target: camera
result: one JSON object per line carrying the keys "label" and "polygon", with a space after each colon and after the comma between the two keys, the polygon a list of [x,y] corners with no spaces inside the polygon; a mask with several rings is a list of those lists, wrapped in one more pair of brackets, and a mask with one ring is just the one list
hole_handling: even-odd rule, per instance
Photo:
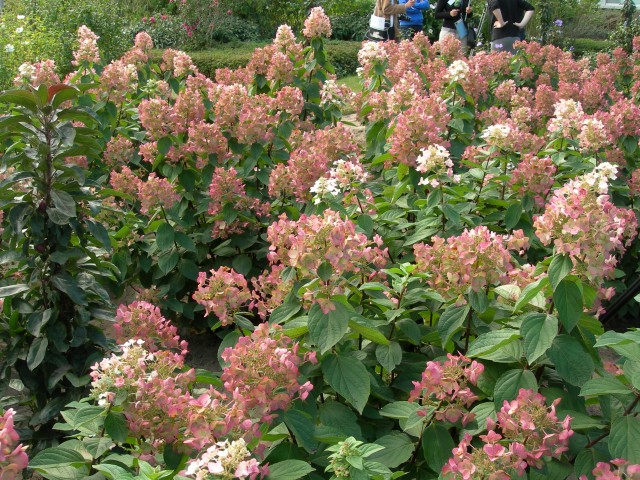
{"label": "camera", "polygon": [[410,21],[410,17],[407,14],[403,13],[398,15],[398,19],[401,21]]}

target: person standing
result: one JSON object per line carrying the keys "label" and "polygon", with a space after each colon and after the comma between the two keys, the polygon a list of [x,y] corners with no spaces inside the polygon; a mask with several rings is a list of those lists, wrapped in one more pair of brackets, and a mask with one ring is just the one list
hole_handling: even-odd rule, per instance
{"label": "person standing", "polygon": [[[416,0],[407,0],[407,2],[403,4],[398,4],[396,0],[376,0],[376,3],[374,7],[374,16],[379,17],[383,17],[385,20],[385,29],[388,34],[387,38],[382,38],[379,40],[396,40],[399,36],[399,29],[398,14],[405,14],[408,8],[412,8],[414,5]],[[377,40],[379,39],[367,37],[370,40]]]}
{"label": "person standing", "polygon": [[468,0],[438,0],[435,10],[435,17],[444,21],[439,36],[439,41],[441,41],[448,36],[453,36],[459,39],[462,45],[463,50],[466,52],[467,48],[466,43],[466,36],[462,38],[459,37],[456,27],[456,22],[462,19],[462,12],[466,12],[465,19],[471,16],[472,10]]}
{"label": "person standing", "polygon": [[511,53],[515,53],[514,43],[522,39],[524,35],[524,29],[534,15],[534,7],[525,0],[491,0],[489,6],[494,19],[491,43],[491,51],[506,51]]}
{"label": "person standing", "polygon": [[[429,0],[417,1],[413,7],[407,8],[405,15],[400,15],[400,22],[399,20],[401,38],[411,40],[416,33],[424,31],[423,30],[424,19],[422,11],[429,9],[430,5]],[[407,0],[399,0],[399,4],[403,4],[407,3]]]}

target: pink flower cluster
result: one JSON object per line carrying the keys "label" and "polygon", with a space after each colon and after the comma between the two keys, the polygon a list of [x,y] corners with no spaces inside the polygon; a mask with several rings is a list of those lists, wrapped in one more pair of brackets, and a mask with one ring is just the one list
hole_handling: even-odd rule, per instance
{"label": "pink flower cluster", "polygon": [[633,210],[616,207],[611,201],[607,193],[609,177],[615,177],[616,167],[610,164],[603,163],[590,173],[574,179],[555,191],[546,206],[544,214],[533,219],[536,234],[544,245],[553,244],[556,252],[571,255],[576,273],[598,287],[606,279],[612,277],[617,261],[615,255],[623,253],[637,233],[638,223]]}
{"label": "pink flower cluster", "polygon": [[198,70],[189,55],[182,51],[177,51],[173,49],[166,49],[163,54],[160,67],[162,71],[172,71],[174,77],[180,77],[192,73],[197,73]]}
{"label": "pink flower cluster", "polygon": [[[596,480],[640,480],[640,464],[631,464],[625,459],[618,458],[613,460],[609,463],[603,462],[598,462],[592,473]],[[582,475],[579,480],[587,480],[587,475]]]}
{"label": "pink flower cluster", "polygon": [[115,169],[124,165],[127,165],[135,153],[133,145],[130,139],[122,135],[113,136],[108,142],[103,153],[103,160],[108,167]]}
{"label": "pink flower cluster", "polygon": [[[432,416],[435,420],[454,423],[460,420],[463,426],[474,419],[474,415],[467,410],[479,397],[471,390],[470,385],[476,385],[480,374],[485,370],[482,364],[460,355],[447,354],[448,360],[442,362],[428,361],[420,382],[413,381],[414,388],[409,395],[409,401],[418,401],[429,410],[434,408]],[[427,415],[429,411],[421,410],[418,414]]]}
{"label": "pink flower cluster", "polygon": [[17,480],[22,478],[22,471],[27,468],[29,459],[26,453],[26,447],[19,443],[19,436],[14,427],[14,419],[15,411],[9,408],[0,418],[0,480]]}
{"label": "pink flower cluster", "polygon": [[570,416],[565,417],[564,421],[559,421],[556,415],[555,408],[560,399],[555,400],[551,406],[547,407],[544,396],[531,390],[520,389],[517,398],[510,402],[505,400],[502,408],[497,414],[497,422],[487,417],[487,435],[479,435],[484,444],[481,449],[470,445],[472,436],[467,433],[457,448],[452,449],[453,456],[442,469],[443,478],[469,480],[477,478],[487,478],[497,480],[507,480],[516,476],[522,476],[528,467],[539,468],[544,467],[544,457],[559,458],[568,448],[569,439],[574,433],[570,427]]}
{"label": "pink flower cluster", "polygon": [[117,104],[122,103],[125,99],[127,94],[135,93],[138,87],[138,74],[136,66],[130,63],[126,63],[121,60],[116,60],[105,66],[100,78],[100,91],[110,100]]}
{"label": "pink flower cluster", "polygon": [[554,183],[554,176],[557,170],[550,157],[540,158],[532,154],[525,154],[514,170],[508,184],[514,191],[520,195],[529,194],[533,197],[535,204],[539,207],[544,206],[546,198]]}
{"label": "pink flower cluster", "polygon": [[496,284],[508,283],[509,278],[508,274],[515,268],[515,263],[510,254],[510,250],[520,251],[528,247],[528,239],[521,230],[514,231],[512,235],[500,235],[490,231],[486,226],[478,226],[471,230],[466,230],[459,236],[454,236],[447,239],[435,236],[432,245],[420,243],[413,246],[416,259],[417,271],[428,274],[428,284],[446,298],[452,299],[463,296],[470,288],[479,291]]}
{"label": "pink flower cluster", "polygon": [[268,258],[272,264],[280,263],[297,268],[302,276],[314,275],[321,264],[326,261],[330,263],[334,270],[334,274],[357,273],[372,264],[379,268],[384,267],[388,259],[386,249],[381,251],[382,241],[379,237],[372,242],[364,235],[355,232],[355,224],[350,220],[343,220],[339,213],[326,209],[321,216],[313,215],[309,216],[303,215],[296,221],[289,221],[284,214],[267,229],[267,238],[270,243]]}
{"label": "pink flower cluster", "polygon": [[422,149],[428,148],[433,145],[439,145],[445,148],[449,146],[449,142],[440,136],[447,131],[447,126],[451,119],[445,101],[438,95],[420,96],[411,107],[398,115],[395,127],[389,139],[392,145],[389,151],[397,161],[415,168],[417,164],[417,158],[421,155]]}
{"label": "pink flower cluster", "polygon": [[152,353],[159,350],[172,349],[178,350],[183,357],[187,354],[187,341],[181,341],[176,329],[161,313],[160,309],[150,303],[142,301],[135,301],[128,305],[121,305],[117,308],[114,327],[116,343],[121,344],[130,339],[142,339],[147,350]]}
{"label": "pink flower cluster", "polygon": [[180,200],[180,196],[174,191],[173,186],[166,178],[160,178],[153,172],[148,175],[147,181],[140,181],[138,184],[138,195],[141,205],[140,211],[144,214],[149,214],[155,209],[160,207],[167,208],[171,208],[174,204]]}
{"label": "pink flower cluster", "polygon": [[315,7],[312,8],[309,16],[304,23],[303,35],[308,39],[323,37],[329,38],[331,36],[332,32],[331,24],[329,18],[325,13],[323,7]]}
{"label": "pink flower cluster", "polygon": [[269,182],[269,192],[272,196],[279,197],[292,194],[299,201],[303,202],[311,198],[310,190],[317,180],[326,174],[334,162],[344,157],[358,153],[359,149],[351,130],[339,122],[335,127],[306,132],[293,138],[294,145],[297,144],[291,154],[287,165],[279,164],[272,171]]}
{"label": "pink flower cluster", "polygon": [[285,281],[281,278],[282,271],[286,268],[284,264],[274,264],[270,269],[266,270],[260,275],[251,279],[253,288],[250,309],[255,309],[262,320],[266,320],[271,312],[283,303],[286,297],[290,292],[294,282],[293,280]]}
{"label": "pink flower cluster", "polygon": [[37,88],[41,85],[48,85],[48,86],[60,83],[60,78],[57,73],[57,68],[54,60],[47,59],[42,61],[34,63],[24,62],[18,69],[18,74],[13,81],[16,86],[20,86],[26,82]]}
{"label": "pink flower cluster", "polygon": [[[285,335],[280,335],[276,340],[272,335],[277,335],[281,327],[277,325],[271,327],[274,333],[270,334],[270,325],[262,322],[249,337],[241,337],[235,346],[226,348],[220,357],[228,363],[221,376],[225,388],[245,412],[251,412],[251,418],[258,418],[260,422],[270,422],[275,416],[274,412],[286,409],[294,398],[305,399],[314,386],[308,381],[301,386],[297,380],[299,373],[298,366],[304,361],[298,354],[298,345]],[[307,358],[315,364],[315,351]]]}
{"label": "pink flower cluster", "polygon": [[[244,233],[251,224],[247,212],[266,215],[270,204],[261,202],[258,198],[252,198],[247,195],[244,183],[241,178],[233,167],[227,168],[219,167],[215,169],[209,189],[210,200],[208,213],[215,217],[212,236],[222,238],[226,238],[235,233]],[[238,217],[228,224],[222,217],[225,206],[232,206]]]}
{"label": "pink flower cluster", "polygon": [[100,58],[97,41],[100,38],[85,25],[83,25],[78,28],[77,36],[78,44],[78,49],[73,52],[74,59],[71,63],[75,66],[79,66],[84,62],[91,64],[96,64],[100,62]]}
{"label": "pink flower cluster", "polygon": [[232,324],[234,314],[239,312],[251,298],[247,282],[244,276],[234,271],[232,268],[222,266],[216,270],[214,269],[210,270],[211,276],[208,277],[205,272],[200,272],[198,276],[198,287],[192,298],[199,304],[205,306],[205,317],[212,313],[217,316],[223,326]]}
{"label": "pink flower cluster", "polygon": [[382,239],[377,236],[372,242],[363,234],[355,233],[355,224],[349,220],[343,220],[339,213],[326,209],[321,216],[313,215],[309,216],[303,215],[296,221],[287,220],[284,214],[267,229],[267,239],[270,243],[268,258],[272,265],[278,263],[296,269],[300,277],[316,277],[318,269],[323,262],[328,262],[333,270],[331,278],[327,282],[315,283],[313,287],[309,285],[302,297],[308,302],[319,303],[326,313],[334,307],[326,299],[333,294],[340,293],[344,287],[345,275],[359,273],[370,275],[385,266],[388,260],[387,248],[382,249]]}

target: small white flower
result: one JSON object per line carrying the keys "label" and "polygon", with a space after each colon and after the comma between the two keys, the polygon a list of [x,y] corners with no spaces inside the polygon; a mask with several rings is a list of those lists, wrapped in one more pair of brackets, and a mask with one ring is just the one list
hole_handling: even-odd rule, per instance
{"label": "small white flower", "polygon": [[18,29],[17,27],[15,31],[17,35],[18,34],[19,34],[23,32],[24,30],[24,28],[22,27],[18,27]]}
{"label": "small white flower", "polygon": [[17,15],[17,19],[20,20],[21,20],[25,19],[25,15]]}
{"label": "small white flower", "polygon": [[28,41],[23,41],[22,44],[24,45],[28,45],[31,43]]}
{"label": "small white flower", "polygon": [[4,49],[6,53],[12,53],[16,50],[15,49],[14,45],[10,44],[6,44]]}

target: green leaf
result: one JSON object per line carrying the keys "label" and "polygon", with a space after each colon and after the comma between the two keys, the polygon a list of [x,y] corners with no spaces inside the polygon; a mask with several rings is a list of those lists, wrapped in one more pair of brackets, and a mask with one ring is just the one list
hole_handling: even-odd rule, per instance
{"label": "green leaf", "polygon": [[111,241],[108,232],[104,226],[100,223],[90,219],[87,219],[86,222],[87,227],[92,236],[102,243],[102,244],[107,251],[111,251]]}
{"label": "green leaf", "polygon": [[87,305],[87,301],[85,291],[79,285],[76,279],[66,273],[63,273],[52,276],[52,283],[56,289],[64,293],[77,305]]}
{"label": "green leaf", "polygon": [[535,375],[530,370],[512,369],[501,375],[496,382],[494,389],[494,403],[497,411],[501,409],[505,400],[511,401],[516,398],[520,389],[530,389],[537,392],[538,387]]}
{"label": "green leaf", "polygon": [[365,406],[370,394],[370,383],[367,371],[362,362],[353,356],[342,354],[335,354],[325,357],[322,362],[322,371],[327,382],[335,391],[349,401],[356,410],[361,414]]}
{"label": "green leaf", "polygon": [[328,282],[331,277],[333,273],[333,268],[331,264],[326,261],[321,264],[318,267],[316,272],[318,276],[323,282]]}
{"label": "green leaf", "polygon": [[21,89],[16,89],[14,90],[10,90],[0,93],[0,103],[15,104],[26,108],[36,113],[38,106],[38,99],[35,94],[30,91]]}
{"label": "green leaf", "polygon": [[35,338],[30,347],[26,359],[28,368],[33,371],[36,367],[40,365],[43,360],[47,350],[48,344],[48,338],[44,337]]}
{"label": "green leaf", "polygon": [[284,421],[289,430],[292,432],[299,445],[309,452],[315,451],[317,447],[318,443],[314,436],[315,428],[316,426],[313,418],[307,412],[294,408],[289,408],[284,414]]}
{"label": "green leaf", "polygon": [[160,138],[157,143],[157,147],[158,151],[161,155],[165,156],[169,153],[170,149],[173,145],[173,144],[172,140],[168,137],[164,137]]}
{"label": "green leaf", "polygon": [[169,223],[163,222],[158,228],[156,232],[156,242],[160,250],[166,250],[170,248],[174,245],[175,237],[175,230]]}
{"label": "green leaf", "polygon": [[556,307],[560,321],[569,333],[576,325],[582,313],[583,309],[582,295],[580,289],[576,283],[565,279],[559,282],[553,293],[553,299]]}
{"label": "green leaf", "polygon": [[573,263],[569,255],[562,255],[558,254],[553,257],[548,269],[548,276],[553,289],[555,291],[560,282],[570,273],[573,268]]}
{"label": "green leaf", "polygon": [[232,266],[235,271],[245,276],[249,274],[251,270],[252,266],[252,261],[250,255],[239,255],[235,256],[232,262]]}
{"label": "green leaf", "polygon": [[68,193],[64,191],[58,190],[51,190],[51,196],[52,200],[56,209],[64,215],[69,218],[76,216],[76,204],[74,198]]}
{"label": "green leaf", "polygon": [[621,394],[627,394],[632,393],[632,390],[615,377],[603,377],[601,378],[594,378],[585,382],[580,391],[580,396],[593,396]]}
{"label": "green leaf", "polygon": [[368,320],[363,317],[357,317],[349,319],[349,327],[355,332],[363,337],[380,345],[388,345],[389,341],[381,332],[373,328],[367,326],[363,324]]}
{"label": "green leaf", "polygon": [[15,285],[11,285],[0,287],[0,298],[4,298],[15,295],[21,293],[30,289],[29,285],[25,284],[17,284]]}
{"label": "green leaf", "polygon": [[424,430],[422,445],[425,458],[428,465],[434,472],[440,472],[442,468],[452,455],[452,450],[455,446],[452,438],[448,430],[444,427],[433,423]]}
{"label": "green leaf", "polygon": [[302,460],[292,460],[286,460],[273,464],[269,464],[269,473],[266,478],[269,480],[296,480],[303,477],[308,474],[316,470],[307,462]]}
{"label": "green leaf", "polygon": [[470,310],[470,306],[466,305],[460,306],[450,305],[442,314],[438,322],[438,332],[440,337],[441,343],[443,347],[450,341],[453,336],[462,326]]}
{"label": "green leaf", "polygon": [[505,228],[508,230],[512,230],[519,222],[522,215],[522,204],[518,202],[519,203],[514,203],[509,206],[505,213]]}
{"label": "green leaf", "polygon": [[410,459],[416,447],[409,436],[401,432],[393,431],[391,433],[375,440],[375,444],[382,446],[385,449],[370,455],[369,460],[381,463],[390,468],[396,468]]}
{"label": "green leaf", "polygon": [[597,449],[591,448],[580,451],[575,460],[574,472],[576,476],[580,476],[584,475],[588,478],[593,478],[591,476],[593,470],[599,462],[608,462],[610,459],[605,453]]}
{"label": "green leaf", "polygon": [[517,330],[511,329],[502,329],[487,332],[480,335],[472,342],[466,355],[471,358],[484,356],[493,352],[519,338],[520,334]]}
{"label": "green leaf", "polygon": [[34,468],[42,468],[44,469],[50,466],[57,466],[81,464],[88,461],[78,451],[62,447],[54,447],[43,450],[30,460],[29,467]]}
{"label": "green leaf", "polygon": [[369,237],[373,236],[374,227],[374,223],[372,217],[366,214],[362,214],[358,216],[357,221],[358,226],[362,229],[365,234]]}
{"label": "green leaf", "polygon": [[309,332],[309,337],[312,343],[319,347],[321,353],[325,353],[341,340],[347,331],[349,322],[349,313],[346,307],[342,304],[338,302],[333,302],[335,309],[326,314],[323,313],[319,304],[314,303],[310,309],[308,318]]}
{"label": "green leaf", "polygon": [[556,317],[540,313],[534,313],[526,316],[523,321],[520,330],[523,338],[525,355],[529,364],[531,364],[541,357],[551,346],[555,337],[558,333],[558,321]]}
{"label": "green leaf", "polygon": [[402,361],[403,352],[401,346],[396,342],[391,342],[387,345],[378,345],[375,352],[376,358],[382,367],[389,372],[393,371],[397,365],[399,365]]}
{"label": "green leaf", "polygon": [[181,452],[177,449],[175,444],[167,444],[164,449],[162,457],[168,468],[173,469],[177,469],[186,462],[187,455]]}
{"label": "green leaf", "polygon": [[617,417],[612,423],[608,443],[609,448],[612,458],[622,458],[626,460],[631,464],[640,464],[640,448],[637,447],[640,445],[640,418],[629,415]]}
{"label": "green leaf", "polygon": [[476,291],[472,289],[468,295],[469,302],[472,308],[477,312],[481,314],[485,312],[489,305],[489,299],[484,291]]}
{"label": "green leaf", "polygon": [[414,413],[420,408],[419,404],[415,402],[401,401],[396,401],[383,406],[379,411],[380,415],[388,418],[397,419],[404,419],[409,418],[410,415]]}
{"label": "green leaf", "polygon": [[104,464],[95,465],[94,468],[99,471],[103,473],[106,477],[115,480],[135,480],[133,474],[128,471],[124,468],[117,465],[104,463]]}
{"label": "green leaf", "polygon": [[51,309],[47,308],[46,310],[41,311],[32,313],[27,321],[27,331],[35,337],[40,337],[40,330],[48,323],[51,318]]}
{"label": "green leaf", "polygon": [[106,432],[115,442],[120,443],[124,442],[128,436],[129,430],[127,421],[125,417],[122,413],[110,411],[106,417],[104,423],[104,427]]}
{"label": "green leaf", "polygon": [[571,336],[562,334],[556,337],[550,349],[548,350],[547,355],[554,364],[557,372],[564,380],[573,385],[580,386],[592,377],[595,367],[593,360],[579,341],[575,338]]}
{"label": "green leaf", "polygon": [[269,322],[272,323],[282,324],[291,318],[302,309],[300,303],[287,302],[275,308],[269,317]]}
{"label": "green leaf", "polygon": [[534,282],[526,286],[520,295],[514,307],[514,311],[519,311],[532,300],[534,299],[543,288],[545,288],[548,283],[548,277],[542,277]]}
{"label": "green leaf", "polygon": [[179,260],[179,255],[176,249],[172,249],[162,253],[158,257],[158,266],[160,270],[163,274],[167,274],[173,270],[177,264]]}

